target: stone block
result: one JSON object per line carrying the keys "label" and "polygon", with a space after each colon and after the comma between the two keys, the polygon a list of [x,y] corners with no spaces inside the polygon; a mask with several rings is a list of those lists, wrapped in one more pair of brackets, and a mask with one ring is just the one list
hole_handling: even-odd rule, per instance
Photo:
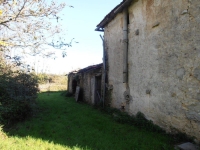
{"label": "stone block", "polygon": [[200,66],[198,67],[194,70],[194,77],[200,81]]}
{"label": "stone block", "polygon": [[199,150],[199,148],[195,145],[189,142],[185,143],[184,143],[176,146],[176,149],[181,150]]}
{"label": "stone block", "polygon": [[177,75],[179,79],[183,79],[183,77],[185,74],[185,69],[183,68],[181,68],[177,70],[176,75]]}

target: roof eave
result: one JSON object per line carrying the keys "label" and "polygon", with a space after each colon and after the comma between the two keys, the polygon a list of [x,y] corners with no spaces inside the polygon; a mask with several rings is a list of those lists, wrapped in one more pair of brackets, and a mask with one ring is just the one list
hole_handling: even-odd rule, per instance
{"label": "roof eave", "polygon": [[98,27],[94,30],[97,31],[104,32],[104,28],[100,28]]}
{"label": "roof eave", "polygon": [[114,19],[117,14],[123,11],[123,9],[127,7],[133,0],[125,0],[122,2],[117,6],[107,15],[105,17],[97,26],[97,27],[95,31],[99,31],[100,30],[96,30],[101,28],[102,29],[113,19]]}

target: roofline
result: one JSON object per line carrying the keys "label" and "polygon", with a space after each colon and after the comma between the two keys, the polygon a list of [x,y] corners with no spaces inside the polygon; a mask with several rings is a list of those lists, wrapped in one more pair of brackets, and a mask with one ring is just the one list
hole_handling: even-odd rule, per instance
{"label": "roofline", "polygon": [[81,69],[76,73],[84,73],[94,70],[101,68],[102,68],[103,64],[104,63],[99,63],[101,64],[92,65]]}
{"label": "roofline", "polygon": [[76,71],[77,70],[73,71],[72,71],[65,75],[67,76],[68,74],[68,76],[72,74],[84,73],[88,72],[92,70],[96,70],[97,69],[102,68],[103,64],[103,63],[98,64],[89,66],[86,67]]}
{"label": "roofline", "polygon": [[94,30],[97,31],[104,31],[104,27],[113,19],[115,18],[118,13],[122,12],[124,8],[125,8],[134,0],[123,0],[120,4],[115,7],[110,13],[106,15],[102,21],[95,27],[98,27]]}

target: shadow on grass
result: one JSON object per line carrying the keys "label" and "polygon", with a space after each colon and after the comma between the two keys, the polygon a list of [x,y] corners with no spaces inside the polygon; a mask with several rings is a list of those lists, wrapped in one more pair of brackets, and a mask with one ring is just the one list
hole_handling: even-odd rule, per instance
{"label": "shadow on grass", "polygon": [[76,103],[74,98],[70,97],[66,98],[63,92],[44,92],[39,94],[37,101],[38,104],[37,115],[30,119],[24,122],[19,123],[16,125],[8,128],[4,128],[4,131],[10,136],[25,137],[30,136],[36,139],[40,139],[73,148],[75,146],[84,149],[110,149],[119,150],[123,149],[146,150],[168,150],[173,149],[169,142],[169,137],[159,133],[149,132],[146,130],[139,129],[133,126],[126,124],[121,124],[117,123],[108,115],[92,108],[92,107],[82,103]]}

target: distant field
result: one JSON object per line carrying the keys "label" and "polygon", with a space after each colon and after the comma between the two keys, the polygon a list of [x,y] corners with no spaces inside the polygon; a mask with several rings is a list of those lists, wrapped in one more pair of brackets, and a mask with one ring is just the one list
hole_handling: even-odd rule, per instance
{"label": "distant field", "polygon": [[41,92],[52,91],[62,91],[67,90],[67,84],[52,83],[50,84],[41,84],[40,83],[39,88]]}

